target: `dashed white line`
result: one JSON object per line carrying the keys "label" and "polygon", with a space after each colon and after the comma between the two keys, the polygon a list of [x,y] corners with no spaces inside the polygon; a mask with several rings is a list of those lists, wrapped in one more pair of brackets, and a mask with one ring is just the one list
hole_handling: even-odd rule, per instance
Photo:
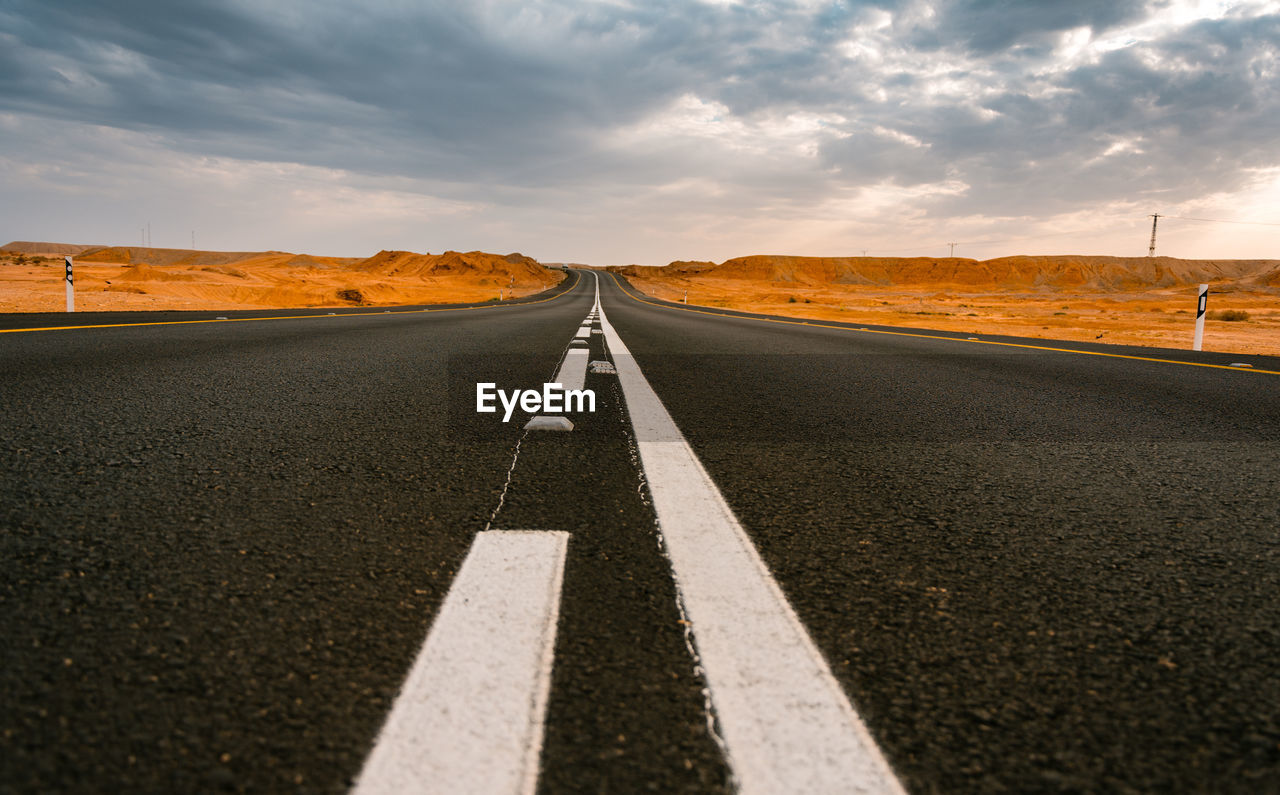
{"label": "dashed white line", "polygon": [[456,577],[353,790],[356,795],[387,795],[403,793],[533,793],[536,787],[568,536],[565,532],[484,531],[478,534]]}
{"label": "dashed white line", "polygon": [[[584,388],[589,349],[584,347],[578,348],[572,347],[567,351],[556,377],[556,382],[561,384],[565,390],[580,390]],[[574,340],[589,339],[591,330],[590,321],[585,319],[575,334]],[[599,276],[593,273],[596,281],[592,313],[597,311],[599,304]]]}
{"label": "dashed white line", "polygon": [[621,385],[661,532],[708,684],[713,709],[740,793],[900,793],[904,790],[743,529],[602,311],[600,321]]}
{"label": "dashed white line", "polygon": [[[592,330],[589,315],[584,320],[569,345],[554,379],[566,392],[583,390],[589,357],[589,341]],[[531,418],[525,426],[526,430],[539,430],[572,431],[575,426],[567,417],[540,414]],[[593,274],[596,280],[593,312],[599,301],[599,278]]]}
{"label": "dashed white line", "polygon": [[583,389],[589,354],[589,348],[570,348],[566,353],[561,366],[555,378],[555,382],[561,384],[566,391]]}

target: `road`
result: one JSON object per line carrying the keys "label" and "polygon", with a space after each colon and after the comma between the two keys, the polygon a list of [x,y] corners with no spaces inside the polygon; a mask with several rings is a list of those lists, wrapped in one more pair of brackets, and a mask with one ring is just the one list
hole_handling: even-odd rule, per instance
{"label": "road", "polygon": [[[570,340],[595,304],[595,276],[580,273],[566,293],[516,305],[437,311],[140,325],[138,316],[111,317],[107,328],[0,333],[1,598],[0,791],[342,791],[375,781],[371,750],[391,744],[391,715],[414,710],[400,689],[424,649],[443,648],[449,592],[473,570],[484,538],[567,538],[542,703],[523,746],[541,791],[759,791],[770,770],[814,754],[812,787],[851,755],[785,747],[789,708],[833,698],[831,716],[869,730],[868,776],[882,757],[906,792],[1075,791],[1271,791],[1280,776],[1280,552],[1280,360],[842,327],[656,304],[604,274],[588,359],[613,361],[619,374],[586,373],[598,404],[567,433],[522,430],[525,418],[475,413],[475,383],[535,389],[569,362]],[[712,525],[745,534],[744,563],[700,564],[688,540]],[[656,457],[686,443],[706,473],[673,481]],[[651,438],[660,425],[637,422],[643,380],[679,432]],[[763,678],[723,676],[740,658],[793,661]],[[753,693],[773,688],[783,700],[749,732]],[[703,484],[715,492],[685,514],[673,494]],[[702,523],[699,512],[720,498],[729,510]],[[835,694],[798,698],[831,679]],[[38,322],[6,316],[0,330]]]}

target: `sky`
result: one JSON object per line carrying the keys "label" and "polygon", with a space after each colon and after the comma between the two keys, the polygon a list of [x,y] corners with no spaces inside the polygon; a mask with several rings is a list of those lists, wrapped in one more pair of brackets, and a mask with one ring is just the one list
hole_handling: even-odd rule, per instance
{"label": "sky", "polygon": [[885,0],[878,2],[647,0],[419,1],[385,0],[0,0],[0,238],[114,245],[156,245],[225,250],[279,250],[366,257],[382,249],[519,251],[543,261],[651,265],[767,253],[837,256],[946,256],[976,257],[1058,253],[1146,255],[1153,213],[1162,213],[1156,253],[1183,257],[1280,259],[1280,0]]}

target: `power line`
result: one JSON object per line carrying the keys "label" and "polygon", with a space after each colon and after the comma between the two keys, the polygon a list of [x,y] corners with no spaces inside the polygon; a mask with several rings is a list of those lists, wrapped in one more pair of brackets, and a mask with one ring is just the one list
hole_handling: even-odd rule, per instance
{"label": "power line", "polygon": [[1250,225],[1275,226],[1280,227],[1280,223],[1270,222],[1261,222],[1215,219],[1209,219],[1185,217],[1168,215],[1161,215],[1161,217],[1180,220],[1200,222],[1241,224]]}
{"label": "power line", "polygon": [[1121,226],[1120,225],[1102,228],[1094,227],[1060,232],[1026,236],[1017,238],[991,239],[966,242],[962,244],[970,247],[977,246],[1029,241],[1071,235],[1100,234],[1131,228],[1129,225]]}
{"label": "power line", "polygon": [[[969,247],[1039,240],[1064,236],[1091,234],[1097,235],[1131,229],[1131,226],[1126,224],[1100,228],[1096,227],[1012,238],[996,239],[987,239],[955,243],[954,245]],[[933,242],[905,248],[893,249],[872,249],[879,254],[890,254],[908,251],[918,251],[951,244],[947,242]]]}
{"label": "power line", "polygon": [[[1096,227],[1013,238],[979,240],[955,243],[937,241],[905,248],[891,249],[876,249],[870,250],[879,256],[908,252],[917,252],[945,246],[962,246],[970,248],[984,246],[1040,240],[1065,236],[1084,235],[1099,235],[1133,229],[1127,224],[1100,228]],[[1242,224],[1280,227],[1280,223],[1196,218],[1159,214],[1158,218],[1199,222]],[[863,256],[868,256],[865,250]],[[1153,218],[1149,215],[1145,218]]]}

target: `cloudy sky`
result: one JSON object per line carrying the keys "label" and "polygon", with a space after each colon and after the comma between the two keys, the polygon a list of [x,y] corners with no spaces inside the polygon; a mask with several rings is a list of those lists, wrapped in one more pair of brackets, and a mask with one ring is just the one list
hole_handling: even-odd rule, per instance
{"label": "cloudy sky", "polygon": [[996,256],[1015,253],[1146,253],[1151,213],[1164,213],[1158,253],[1192,257],[1280,257],[1280,0],[885,0],[881,2],[649,0],[458,0],[0,0],[0,238],[137,245],[148,222],[155,246],[214,248],[366,256],[380,249],[520,251],[546,261],[663,264],[674,259],[722,259],[750,253],[932,255]]}

